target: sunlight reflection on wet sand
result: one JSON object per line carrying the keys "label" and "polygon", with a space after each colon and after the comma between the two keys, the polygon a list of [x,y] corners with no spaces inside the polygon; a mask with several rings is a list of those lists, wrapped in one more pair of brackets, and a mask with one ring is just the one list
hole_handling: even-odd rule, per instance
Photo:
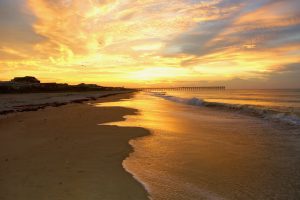
{"label": "sunlight reflection on wet sand", "polygon": [[134,108],[139,110],[139,115],[127,116],[127,120],[110,124],[121,126],[138,126],[146,128],[152,132],[151,136],[130,141],[136,150],[124,161],[124,165],[135,177],[146,185],[153,199],[258,199],[296,199],[300,197],[300,192],[297,188],[300,178],[299,172],[300,156],[299,137],[286,131],[272,128],[270,124],[254,118],[226,112],[215,111],[204,108],[200,108],[178,104],[147,95],[139,94],[133,99],[101,104],[100,106],[121,106]]}

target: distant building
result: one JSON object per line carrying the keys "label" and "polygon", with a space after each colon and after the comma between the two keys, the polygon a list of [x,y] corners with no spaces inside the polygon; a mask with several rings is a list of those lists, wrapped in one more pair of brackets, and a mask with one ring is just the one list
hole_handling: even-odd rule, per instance
{"label": "distant building", "polygon": [[40,82],[37,78],[30,76],[27,76],[23,77],[15,77],[15,78],[11,80],[11,82],[26,83],[40,83]]}

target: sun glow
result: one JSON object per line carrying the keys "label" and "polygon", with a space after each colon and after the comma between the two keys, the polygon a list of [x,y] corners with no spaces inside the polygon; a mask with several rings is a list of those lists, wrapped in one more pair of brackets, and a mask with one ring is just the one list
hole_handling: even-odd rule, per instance
{"label": "sun glow", "polygon": [[[23,43],[0,43],[0,78],[6,80],[15,76],[34,75],[44,81],[52,81],[76,83],[83,82],[89,82],[114,85],[141,85],[145,83],[162,84],[170,83],[174,84],[178,81],[206,81],[227,80],[237,78],[260,78],[272,75],[292,64],[300,62],[299,43],[299,36],[293,34],[300,22],[295,16],[296,11],[292,5],[298,3],[291,0],[290,4],[282,2],[259,4],[254,1],[250,3],[227,3],[222,4],[223,0],[198,2],[177,0],[171,2],[152,0],[138,1],[108,0],[104,1],[92,0],[87,1],[77,0],[26,0],[26,13],[32,17],[28,22],[31,29],[31,36]],[[256,15],[260,16],[261,23],[257,25]],[[243,10],[248,7],[247,13]]]}
{"label": "sun glow", "polygon": [[166,67],[154,67],[152,68],[147,68],[140,71],[134,72],[132,73],[130,78],[139,81],[147,81],[154,82],[159,81],[170,78],[174,78],[175,77],[180,79],[181,78],[188,75],[188,70],[178,68]]}

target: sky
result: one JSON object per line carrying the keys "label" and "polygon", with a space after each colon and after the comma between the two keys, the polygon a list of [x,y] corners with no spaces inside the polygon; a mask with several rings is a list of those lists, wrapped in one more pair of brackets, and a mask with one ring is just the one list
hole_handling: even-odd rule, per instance
{"label": "sky", "polygon": [[44,82],[64,82],[75,84],[83,82],[111,86],[139,87],[190,86],[203,86],[224,85],[229,88],[300,88],[300,0],[171,0],[167,1],[155,0],[0,0],[0,81],[9,80],[14,77],[30,75],[36,77]]}

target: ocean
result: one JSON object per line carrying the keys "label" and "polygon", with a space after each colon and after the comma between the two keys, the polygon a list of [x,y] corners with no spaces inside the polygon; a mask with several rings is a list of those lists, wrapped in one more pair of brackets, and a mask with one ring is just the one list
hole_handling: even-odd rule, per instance
{"label": "ocean", "polygon": [[299,124],[300,90],[235,90],[211,91],[187,92],[170,92],[138,93],[131,99],[125,99],[120,102],[113,102],[101,104],[103,106],[123,106],[137,109],[139,114],[127,116],[125,121],[112,123],[110,125],[143,127],[150,131],[151,135],[129,141],[135,150],[123,163],[124,168],[136,178],[145,188],[149,193],[150,198],[154,200],[213,199],[300,199],[300,133]]}
{"label": "ocean", "polygon": [[182,91],[178,92],[174,91],[171,91],[164,93],[155,92],[151,94],[173,101],[184,103],[192,105],[212,107],[234,111],[257,116],[267,119],[274,120],[287,123],[293,125],[300,125],[300,89],[290,89],[288,90],[279,89],[275,90],[205,90],[193,92],[191,91],[186,92]]}

